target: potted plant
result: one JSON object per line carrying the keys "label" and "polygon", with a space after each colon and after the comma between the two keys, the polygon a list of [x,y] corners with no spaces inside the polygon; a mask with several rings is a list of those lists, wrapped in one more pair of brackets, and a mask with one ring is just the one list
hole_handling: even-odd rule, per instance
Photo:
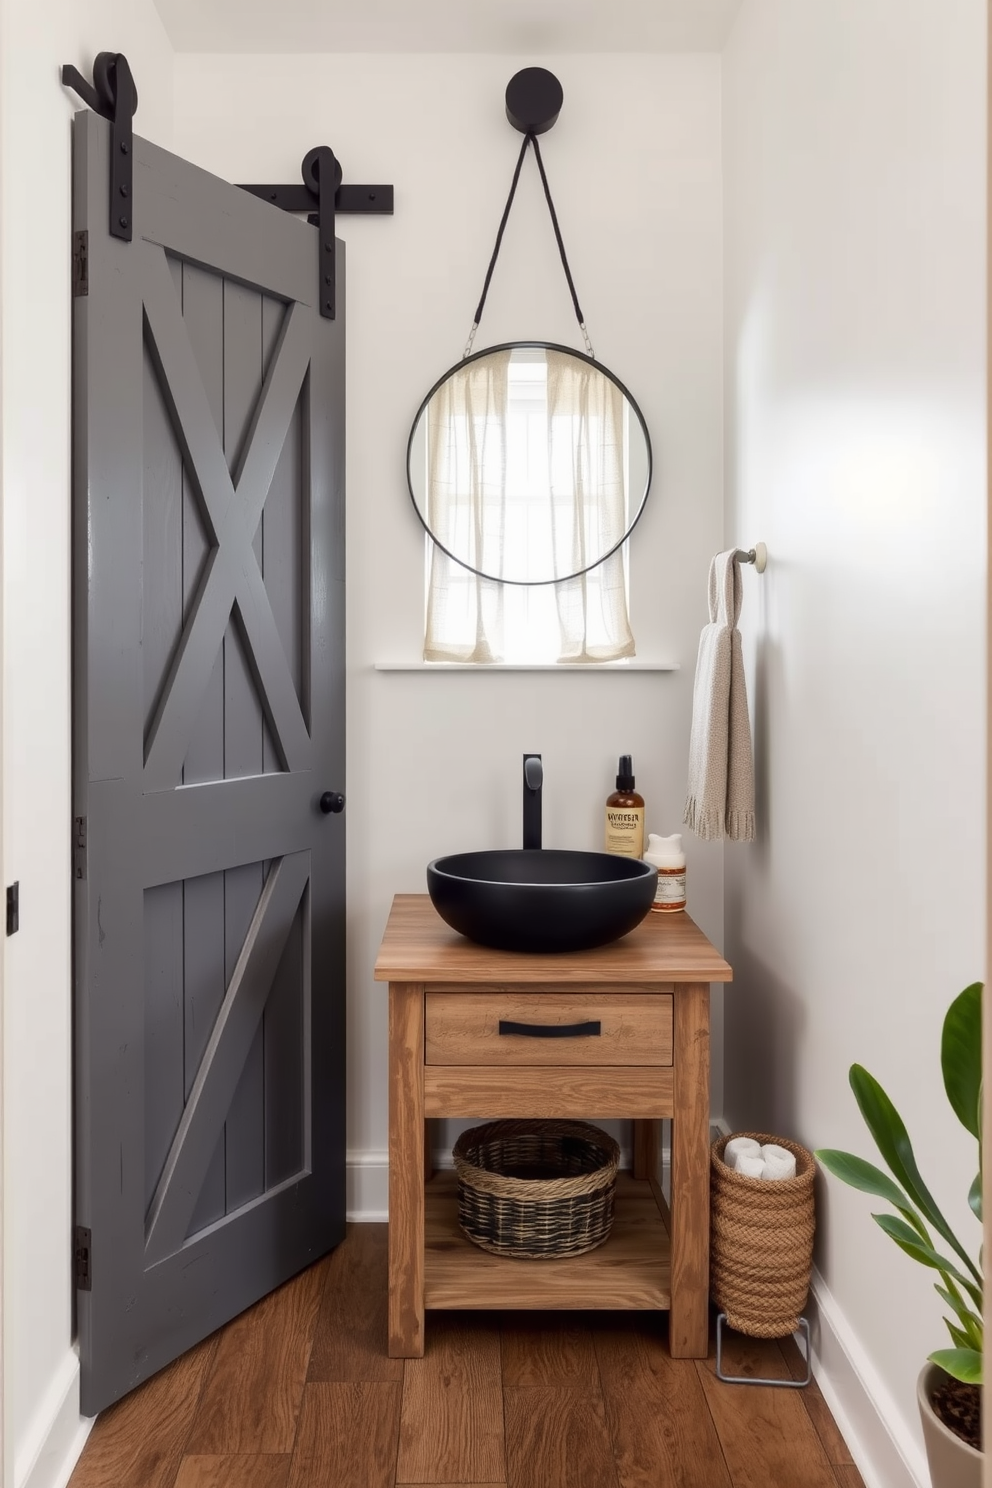
{"label": "potted plant", "polygon": [[[814,1154],[828,1171],[850,1185],[888,1203],[896,1213],[873,1214],[873,1218],[907,1255],[940,1275],[934,1288],[952,1316],[944,1319],[954,1346],[932,1352],[919,1377],[917,1392],[933,1488],[982,1488],[981,1400],[983,1343],[982,1318],[983,1273],[952,1231],[921,1176],[904,1122],[878,1082],[859,1064],[850,1067],[850,1083],[864,1120],[891,1174],[852,1154],[826,1148]],[[943,1083],[950,1105],[967,1132],[978,1142],[978,1173],[968,1194],[969,1204],[980,1223],[982,1215],[981,1160],[981,983],[972,984],[954,999],[944,1018],[941,1043]]]}

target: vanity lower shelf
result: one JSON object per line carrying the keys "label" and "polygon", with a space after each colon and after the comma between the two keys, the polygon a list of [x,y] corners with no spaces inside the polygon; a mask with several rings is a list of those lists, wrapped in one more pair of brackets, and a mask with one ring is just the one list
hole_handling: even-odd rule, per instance
{"label": "vanity lower shelf", "polygon": [[452,1172],[436,1174],[425,1186],[424,1306],[429,1309],[607,1309],[668,1310],[671,1303],[670,1238],[651,1185],[623,1173],[618,1174],[614,1223],[609,1239],[600,1247],[583,1255],[558,1259],[527,1260],[495,1256],[470,1242],[457,1225],[457,1179]]}

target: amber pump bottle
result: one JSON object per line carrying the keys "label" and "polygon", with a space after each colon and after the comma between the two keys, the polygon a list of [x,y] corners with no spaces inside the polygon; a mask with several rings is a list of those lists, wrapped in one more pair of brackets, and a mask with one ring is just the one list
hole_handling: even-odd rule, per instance
{"label": "amber pump bottle", "polygon": [[633,773],[631,756],[620,756],[616,783],[617,790],[607,798],[605,820],[605,849],[609,853],[640,859],[643,855],[645,802],[641,795],[634,790],[635,778]]}

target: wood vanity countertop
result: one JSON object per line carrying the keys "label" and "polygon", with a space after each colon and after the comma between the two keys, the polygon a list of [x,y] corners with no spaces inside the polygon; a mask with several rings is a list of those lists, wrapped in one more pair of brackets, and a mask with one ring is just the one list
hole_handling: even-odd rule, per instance
{"label": "wood vanity countertop", "polygon": [[627,983],[656,984],[730,982],[734,973],[687,913],[662,914],[651,912],[633,931],[611,944],[583,952],[543,955],[500,951],[476,945],[449,927],[438,915],[427,894],[395,895],[375,966],[374,980],[398,983],[554,983]]}

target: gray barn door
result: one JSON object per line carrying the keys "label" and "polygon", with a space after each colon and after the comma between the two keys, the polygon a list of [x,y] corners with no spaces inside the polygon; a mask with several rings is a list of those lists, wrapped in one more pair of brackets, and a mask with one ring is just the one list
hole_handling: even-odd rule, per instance
{"label": "gray barn door", "polygon": [[133,242],[108,235],[109,124],[85,112],[74,120],[74,230],[88,233],[85,292],[74,300],[74,706],[76,1217],[90,1255],[77,1283],[83,1413],[95,1413],[337,1243],[344,1233],[344,816],[320,811],[321,794],[344,790],[344,261],[337,244],[337,319],[317,314],[317,230],[138,138],[134,141]]}

